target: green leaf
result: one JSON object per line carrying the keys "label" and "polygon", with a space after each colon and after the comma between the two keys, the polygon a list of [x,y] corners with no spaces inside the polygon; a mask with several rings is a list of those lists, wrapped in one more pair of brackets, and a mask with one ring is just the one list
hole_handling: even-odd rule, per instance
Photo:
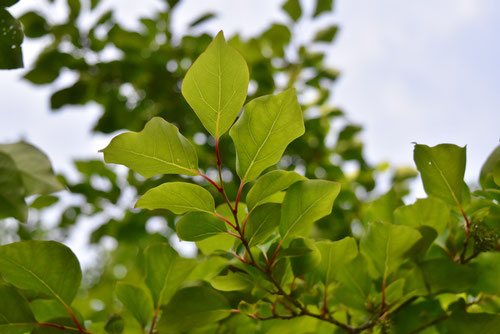
{"label": "green leaf", "polygon": [[480,334],[497,334],[500,327],[500,315],[487,313],[470,313],[462,310],[457,312],[453,312],[451,316],[441,323],[438,323],[439,333],[448,334],[466,334],[475,333]]}
{"label": "green leaf", "polygon": [[119,282],[116,286],[115,292],[117,297],[130,312],[143,328],[147,325],[152,317],[153,313],[153,301],[150,295],[140,287],[130,284]]}
{"label": "green leaf", "polygon": [[228,234],[218,234],[203,240],[197,241],[196,244],[197,246],[203,254],[208,255],[218,251],[222,251],[226,252],[230,250],[233,246],[235,242],[235,238]]}
{"label": "green leaf", "polygon": [[12,158],[7,154],[0,152],[0,218],[13,217],[23,222],[27,220],[28,212],[28,208],[25,202],[24,197],[25,190],[22,181],[21,173],[18,170]]}
{"label": "green leaf", "polygon": [[46,194],[64,189],[64,188],[54,175],[52,169],[50,162],[46,155],[38,149],[32,145],[22,141],[11,144],[0,144],[0,152],[9,155],[15,163],[17,168],[19,171],[26,191],[25,195],[42,194]]}
{"label": "green leaf", "polygon": [[404,205],[403,201],[400,198],[392,188],[391,190],[386,193],[378,198],[370,202],[365,203],[362,207],[362,211],[361,214],[363,222],[367,223],[372,222],[378,222],[393,223],[394,210],[400,206]]}
{"label": "green leaf", "polygon": [[348,306],[365,311],[366,309],[366,301],[369,295],[372,283],[367,270],[366,271],[367,264],[365,258],[361,255],[359,255],[350,262],[346,261],[338,271],[334,274],[339,283],[334,293],[336,299]]}
{"label": "green leaf", "polygon": [[76,294],[80,284],[82,275],[79,263],[76,257],[70,249],[64,245],[53,241],[22,241],[0,246],[0,274],[5,280],[19,288],[36,292],[58,300],[64,305],[69,307]]}
{"label": "green leaf", "polygon": [[168,303],[177,290],[189,275],[194,268],[196,264],[194,260],[182,258],[167,244],[156,244],[146,248],[145,252],[146,274],[146,283],[152,294],[155,307]]}
{"label": "green leaf", "polygon": [[253,287],[255,283],[249,276],[243,273],[239,272],[230,272],[226,275],[222,276],[216,276],[209,280],[209,282],[212,286],[214,288],[220,291],[236,291],[247,290]]}
{"label": "green leaf", "polygon": [[334,0],[316,0],[316,5],[313,17],[316,17],[320,15],[325,12],[329,12],[333,10],[333,4]]}
{"label": "green leaf", "polygon": [[28,302],[14,287],[0,283],[0,332],[3,334],[22,334],[30,332],[35,327],[36,321]]}
{"label": "green leaf", "polygon": [[256,208],[250,212],[246,226],[245,233],[245,237],[248,241],[250,247],[256,246],[267,239],[275,229],[279,226],[280,222],[281,207],[279,204],[267,203]]}
{"label": "green leaf", "polygon": [[248,67],[243,57],[233,48],[226,43],[223,33],[219,32],[212,42],[193,64],[186,74],[182,86],[182,94],[199,118],[206,129],[217,139],[225,133],[231,127],[246,99],[249,79]]}
{"label": "green leaf", "polygon": [[422,226],[429,226],[435,229],[439,234],[443,232],[447,225],[449,219],[450,211],[449,207],[439,199],[430,197],[432,198],[418,199],[414,204],[401,207],[398,208],[394,211],[395,223],[408,226],[415,228]]}
{"label": "green leaf", "polygon": [[168,182],[149,190],[143,195],[141,197],[136,204],[137,208],[147,209],[151,210],[158,209],[166,209],[171,211],[176,214],[183,214],[187,212],[196,211],[211,213],[215,212],[215,205],[214,200],[209,191],[198,185],[184,182]]}
{"label": "green leaf", "polygon": [[327,285],[333,282],[337,279],[337,276],[346,264],[358,256],[358,248],[355,240],[351,237],[347,237],[338,241],[322,241],[315,243],[321,254],[321,270],[324,271],[325,283]]}
{"label": "green leaf", "polygon": [[68,5],[69,9],[69,17],[71,21],[74,21],[79,16],[81,8],[81,5],[80,0],[67,0]]}
{"label": "green leaf", "polygon": [[210,20],[216,17],[216,14],[212,12],[208,12],[210,13],[206,13],[200,16],[189,24],[189,28],[193,28]]}
{"label": "green leaf", "polygon": [[130,132],[119,135],[112,139],[109,145],[101,151],[104,153],[104,160],[109,163],[123,164],[145,177],[150,177],[159,174],[171,174],[198,175],[198,159],[193,145],[183,136],[179,132],[178,128],[159,117],[155,117],[149,121],[141,132]]}
{"label": "green leaf", "polygon": [[19,21],[14,18],[5,8],[0,7],[0,18],[2,33],[0,33],[0,54],[2,55],[0,58],[0,69],[14,69],[23,67],[23,58],[21,45],[24,37],[22,27]]}
{"label": "green leaf", "polygon": [[421,175],[425,191],[428,195],[437,197],[454,206],[459,205],[462,201],[462,193],[464,186],[464,177],[466,161],[466,149],[452,144],[442,144],[432,147],[424,145],[416,144],[414,148],[414,160]]}
{"label": "green leaf", "polygon": [[34,11],[30,11],[22,15],[19,19],[22,23],[24,30],[25,36],[32,38],[37,38],[41,37],[45,35],[49,32],[48,28],[48,24],[44,17],[38,13]]}
{"label": "green leaf", "polygon": [[384,279],[402,264],[407,258],[409,252],[413,247],[421,238],[421,234],[416,230],[407,226],[382,223],[373,223],[369,225],[367,235],[360,241],[360,251],[369,261],[369,268],[371,273],[376,277],[383,277]]}
{"label": "green leaf", "polygon": [[302,14],[302,10],[300,2],[300,0],[288,0],[283,4],[282,8],[295,23],[299,18],[300,18]]}
{"label": "green leaf", "polygon": [[475,271],[470,267],[455,263],[448,259],[432,259],[419,263],[425,284],[430,294],[434,294],[446,292],[459,293],[468,291],[474,287],[477,281],[477,276]]}
{"label": "green leaf", "polygon": [[333,203],[340,191],[340,184],[335,182],[320,180],[306,180],[294,184],[287,190],[281,212],[281,217],[279,230],[283,240],[298,235],[308,235],[313,222],[331,213]]}
{"label": "green leaf", "polygon": [[265,202],[272,195],[286,189],[294,183],[306,179],[305,177],[293,171],[276,170],[267,173],[258,178],[246,196],[246,203],[249,209],[251,209]]}
{"label": "green leaf", "polygon": [[284,254],[286,250],[286,255],[290,256],[290,262],[294,276],[302,276],[315,270],[322,261],[322,255],[319,249],[313,240],[305,238],[296,238],[291,241],[289,247],[283,252]]}
{"label": "green leaf", "polygon": [[181,240],[190,241],[197,241],[205,239],[221,233],[227,232],[227,228],[225,223],[211,214],[203,212],[191,212],[182,217],[177,223],[176,227],[177,235]]}
{"label": "green leaf", "polygon": [[105,329],[106,333],[113,334],[119,334],[123,333],[124,327],[124,321],[122,317],[118,315],[112,315],[108,320],[105,325],[104,329]]}
{"label": "green leaf", "polygon": [[225,318],[229,316],[231,307],[226,299],[219,293],[215,290],[206,286],[197,286],[187,287],[180,290],[175,294],[169,304],[163,308],[163,314],[158,324],[158,329],[160,333],[170,333],[185,332],[191,329],[203,326]]}
{"label": "green leaf", "polygon": [[20,0],[0,0],[0,7],[9,7],[13,5],[19,1]]}
{"label": "green leaf", "polygon": [[333,41],[333,40],[336,36],[338,31],[338,26],[334,25],[331,26],[327,27],[317,32],[314,38],[315,43],[316,42],[325,42],[329,43]]}
{"label": "green leaf", "polygon": [[255,179],[267,168],[277,163],[280,159],[284,151],[289,144],[304,133],[304,123],[301,109],[294,89],[289,89],[277,95],[269,95],[257,98],[247,104],[242,115],[231,129],[230,134],[235,144],[237,155],[237,172],[244,183]]}
{"label": "green leaf", "polygon": [[483,189],[492,188],[497,190],[500,186],[500,144],[495,149],[489,156],[486,161],[483,165],[481,169],[479,181]]}

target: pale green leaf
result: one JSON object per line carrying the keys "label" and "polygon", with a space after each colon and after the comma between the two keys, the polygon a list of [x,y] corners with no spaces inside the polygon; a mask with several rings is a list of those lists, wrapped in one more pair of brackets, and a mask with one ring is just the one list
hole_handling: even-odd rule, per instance
{"label": "pale green leaf", "polygon": [[413,204],[397,208],[394,212],[395,223],[412,227],[417,228],[421,226],[429,226],[435,229],[439,234],[443,232],[447,225],[449,219],[450,211],[449,207],[439,199],[430,197],[432,198],[420,199]]}
{"label": "pale green leaf", "polygon": [[158,329],[160,333],[175,333],[188,331],[193,328],[197,328],[224,319],[230,315],[231,308],[225,297],[212,288],[203,285],[201,286],[193,286],[184,288],[178,291],[167,306],[163,308],[163,314],[158,325]]}
{"label": "pale green leaf", "polygon": [[226,275],[222,276],[217,276],[210,279],[209,282],[212,286],[214,288],[220,291],[236,291],[247,290],[253,287],[255,283],[248,275],[241,272],[230,272]]}
{"label": "pale green leaf", "polygon": [[360,252],[368,259],[370,272],[376,277],[381,277],[385,278],[401,265],[407,258],[410,251],[413,247],[421,238],[421,234],[415,229],[406,226],[381,223],[373,223],[369,225],[368,231],[360,243]]}
{"label": "pale green leaf", "polygon": [[153,301],[150,295],[140,287],[131,284],[119,282],[116,286],[115,291],[117,297],[140,324],[144,328],[149,322],[153,315]]}
{"label": "pale green leaf", "polygon": [[209,255],[215,252],[220,251],[227,252],[232,248],[235,243],[235,238],[228,234],[218,234],[203,240],[197,241],[196,244],[202,253],[206,255]]}
{"label": "pale green leaf", "polygon": [[280,222],[281,207],[279,204],[267,203],[255,208],[249,215],[245,231],[245,237],[248,241],[249,247],[255,246],[266,240],[267,237],[279,226]]}
{"label": "pale green leaf", "polygon": [[0,152],[0,219],[8,217],[13,217],[23,222],[27,220],[28,212],[28,208],[25,202],[24,197],[25,192],[20,172],[18,170],[12,158],[7,154]]}
{"label": "pale green leaf", "polygon": [[237,155],[237,172],[243,182],[251,181],[258,177],[265,169],[277,163],[288,145],[304,133],[304,124],[302,112],[297,100],[295,89],[289,89],[277,95],[269,95],[257,98],[247,104],[242,115],[231,129],[230,134],[235,144]]}
{"label": "pale green leaf", "polygon": [[190,241],[197,241],[205,239],[218,234],[227,232],[227,228],[225,223],[211,214],[203,212],[191,212],[182,217],[176,224],[176,230],[177,234],[181,240]]}
{"label": "pale green leaf", "polygon": [[167,244],[156,244],[146,248],[145,253],[146,275],[146,284],[150,290],[152,295],[155,307],[161,305],[168,303],[177,290],[186,279],[195,267],[196,262],[191,259],[181,258],[174,249]]}
{"label": "pale green leaf", "polygon": [[109,145],[102,150],[105,162],[125,165],[145,177],[149,177],[160,174],[171,174],[198,175],[198,161],[195,149],[191,143],[183,136],[179,132],[177,127],[158,117],[155,117],[146,124],[144,129],[140,132],[129,132],[121,134],[112,139]]}
{"label": "pale green leaf", "polygon": [[266,201],[269,196],[286,189],[294,183],[306,179],[305,177],[293,171],[276,170],[267,173],[258,178],[246,196],[246,203],[249,209],[251,209]]}
{"label": "pale green leaf", "polygon": [[350,262],[345,262],[335,275],[336,279],[340,282],[335,291],[335,298],[345,305],[364,311],[366,310],[366,301],[370,292],[372,282],[370,277],[366,268],[367,266],[365,258],[361,255],[359,255]]}
{"label": "pale green leaf", "polygon": [[52,169],[50,161],[44,153],[32,145],[22,141],[11,144],[0,144],[0,152],[9,155],[14,162],[21,176],[25,191],[25,196],[36,194],[46,194],[64,189],[64,188],[54,175]]}
{"label": "pale green leaf", "polygon": [[424,145],[416,144],[414,148],[414,160],[422,178],[424,189],[428,195],[437,197],[454,206],[459,205],[462,201],[462,194],[464,187],[464,177],[466,161],[466,149],[452,144],[442,144],[432,147]]}
{"label": "pale green leaf", "polygon": [[166,209],[171,211],[176,214],[183,214],[187,212],[195,211],[212,213],[215,212],[215,207],[214,200],[209,191],[198,185],[184,182],[168,182],[149,190],[140,198],[136,204],[137,208],[147,209],[151,210],[158,209]]}
{"label": "pale green leaf", "polygon": [[323,180],[307,180],[295,183],[288,189],[282,207],[279,231],[283,239],[298,235],[308,235],[313,222],[331,213],[333,203],[340,191],[340,183]]}
{"label": "pale green leaf", "polygon": [[5,334],[21,334],[28,333],[35,327],[36,321],[28,302],[14,287],[0,283],[0,333]]}
{"label": "pale green leaf", "polygon": [[59,301],[64,305],[70,305],[75,296],[80,284],[82,275],[79,263],[76,257],[70,249],[64,245],[53,241],[22,241],[0,246],[0,274],[5,280],[21,289],[26,289],[55,299]]}
{"label": "pale green leaf", "polygon": [[185,98],[205,127],[216,139],[223,135],[232,125],[242,107],[247,95],[249,76],[248,67],[243,57],[233,48],[226,43],[222,32],[219,32],[212,42],[193,64],[187,72],[182,85],[182,93]]}
{"label": "pale green leaf", "polygon": [[358,253],[358,248],[355,240],[351,236],[337,241],[322,241],[315,243],[321,254],[321,269],[325,278],[325,284],[327,285],[333,282],[337,279],[337,276],[343,268],[345,264],[357,257]]}

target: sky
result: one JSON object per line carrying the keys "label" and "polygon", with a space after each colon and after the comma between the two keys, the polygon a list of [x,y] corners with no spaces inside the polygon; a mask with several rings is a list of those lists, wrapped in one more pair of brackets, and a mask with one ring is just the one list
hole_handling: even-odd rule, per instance
{"label": "sky", "polygon": [[[498,35],[500,28],[500,2],[496,0],[434,0],[412,1],[386,0],[336,0],[334,13],[323,16],[318,25],[339,24],[341,30],[336,41],[329,51],[328,62],[343,73],[333,90],[335,103],[347,112],[349,119],[364,126],[362,138],[365,142],[368,158],[373,162],[387,161],[395,165],[412,165],[412,142],[433,145],[443,142],[467,145],[468,163],[466,179],[475,182],[482,164],[500,140],[500,46]],[[100,108],[92,104],[85,107],[68,107],[53,114],[49,109],[49,97],[54,88],[34,86],[20,79],[25,70],[0,71],[0,142],[16,141],[22,138],[36,144],[50,156],[56,171],[64,171],[71,174],[71,158],[99,157],[97,151],[106,145],[111,136],[91,134],[90,129],[100,113]],[[207,10],[217,10],[219,16],[202,29],[210,32],[225,31],[226,35],[239,31],[246,36],[258,33],[267,26],[269,21],[285,21],[285,16],[280,10],[282,0],[184,0],[174,17],[175,32],[182,33],[191,20]],[[120,21],[133,29],[137,17],[150,15],[155,9],[163,8],[163,2],[158,0],[108,0],[103,7],[115,7]],[[50,9],[36,0],[22,0],[11,9],[15,16],[34,6],[47,12],[55,22],[66,9],[60,4]],[[46,41],[27,40],[24,44],[25,62],[29,66]],[[71,73],[66,73],[54,85],[61,88],[73,79]],[[294,33],[307,38],[307,22],[299,25]],[[306,10],[311,11],[314,2],[302,1]]]}

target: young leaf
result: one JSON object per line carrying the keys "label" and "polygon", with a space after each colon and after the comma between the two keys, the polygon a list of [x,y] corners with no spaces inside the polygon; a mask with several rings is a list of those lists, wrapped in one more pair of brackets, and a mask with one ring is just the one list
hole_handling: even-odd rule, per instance
{"label": "young leaf", "polygon": [[323,180],[307,180],[293,184],[287,191],[282,207],[279,231],[283,239],[298,235],[308,235],[312,223],[321,218],[331,213],[333,203],[340,191],[340,183]]}
{"label": "young leaf", "polygon": [[270,196],[278,192],[286,189],[294,183],[306,179],[305,177],[293,171],[276,170],[267,173],[258,178],[246,196],[246,203],[249,209],[251,209],[263,203]]}
{"label": "young leaf", "polygon": [[158,209],[166,209],[171,211],[176,214],[183,214],[192,211],[197,211],[211,213],[215,212],[215,207],[214,200],[209,191],[198,185],[182,182],[169,182],[149,190],[140,198],[136,204],[137,208],[147,209],[151,210]]}
{"label": "young leaf", "polygon": [[41,294],[57,300],[67,307],[71,304],[80,285],[82,275],[79,263],[76,257],[70,249],[64,245],[53,241],[22,241],[0,246],[0,275],[8,282],[19,288],[29,290]]}
{"label": "young leaf", "polygon": [[178,128],[159,117],[155,117],[149,121],[141,132],[129,132],[119,135],[112,139],[109,145],[101,151],[104,155],[104,160],[109,163],[123,164],[133,170],[145,177],[150,177],[159,174],[171,174],[198,175],[198,160],[195,149],[189,141],[183,136],[179,132]]}
{"label": "young leaf", "polygon": [[14,287],[4,284],[0,284],[0,333],[5,334],[21,334],[28,333],[35,327],[36,321],[28,302]]}
{"label": "young leaf", "polygon": [[376,277],[383,277],[384,279],[402,264],[407,258],[408,253],[412,248],[421,238],[421,234],[416,230],[407,226],[382,223],[373,223],[369,225],[367,235],[360,241],[360,251],[369,261],[369,268],[371,273]]}
{"label": "young leaf", "polygon": [[218,234],[227,232],[227,228],[225,223],[211,214],[203,212],[191,212],[182,217],[177,223],[176,228],[177,235],[181,240],[190,241],[197,241],[205,239]]}
{"label": "young leaf", "polygon": [[21,221],[26,221],[28,214],[28,208],[25,202],[24,197],[25,192],[21,176],[12,158],[7,154],[0,152],[0,219],[8,217],[13,217]]}
{"label": "young leaf", "polygon": [[435,196],[454,206],[460,205],[462,198],[462,193],[464,186],[464,177],[466,161],[466,149],[452,144],[442,144],[432,147],[424,145],[416,144],[414,148],[414,160],[421,175],[425,191],[429,195]]}
{"label": "young leaf", "polygon": [[266,203],[254,209],[249,215],[246,227],[245,237],[248,241],[250,247],[258,245],[262,242],[278,227],[280,222],[281,206],[278,204],[270,203]]}
{"label": "young leaf", "polygon": [[56,178],[53,173],[50,161],[45,154],[31,144],[22,141],[11,144],[0,144],[0,152],[9,155],[14,162],[20,174],[25,190],[25,196],[36,194],[46,194],[65,189],[63,186]]}
{"label": "young leaf", "polygon": [[321,254],[321,267],[324,272],[326,286],[327,285],[335,281],[337,276],[343,268],[345,264],[353,260],[358,254],[358,248],[355,240],[351,237],[347,237],[337,241],[322,241],[315,243]]}
{"label": "young leaf", "polygon": [[219,32],[212,42],[193,64],[186,74],[182,86],[182,94],[199,118],[206,129],[217,139],[225,133],[230,128],[237,116],[246,98],[249,79],[248,67],[243,57],[234,49],[226,43],[222,32]]}
{"label": "young leaf", "polygon": [[158,329],[160,333],[172,333],[183,332],[215,322],[225,318],[229,316],[231,307],[226,299],[219,293],[215,290],[203,285],[201,286],[193,286],[184,288],[178,291],[167,306],[163,308],[163,314],[158,325]]}
{"label": "young leaf", "polygon": [[155,307],[168,303],[179,287],[189,275],[196,265],[193,260],[182,258],[167,244],[156,244],[146,248],[145,253],[146,275],[146,283],[152,294]]}
{"label": "young leaf", "polygon": [[435,229],[439,234],[443,232],[447,225],[449,217],[450,211],[449,207],[442,201],[436,198],[418,199],[414,204],[397,208],[394,212],[395,223],[412,227],[417,228],[421,226],[429,226]]}
{"label": "young leaf", "polygon": [[153,302],[151,296],[145,291],[141,288],[137,286],[130,284],[119,282],[116,287],[115,292],[117,297],[130,312],[134,317],[141,325],[143,329],[149,322],[153,314]]}
{"label": "young leaf", "polygon": [[277,163],[280,159],[284,151],[289,144],[304,133],[304,124],[302,112],[294,89],[289,89],[277,95],[269,95],[257,98],[247,104],[242,115],[231,129],[230,134],[235,144],[237,155],[237,172],[243,182],[252,181],[260,175],[263,170]]}

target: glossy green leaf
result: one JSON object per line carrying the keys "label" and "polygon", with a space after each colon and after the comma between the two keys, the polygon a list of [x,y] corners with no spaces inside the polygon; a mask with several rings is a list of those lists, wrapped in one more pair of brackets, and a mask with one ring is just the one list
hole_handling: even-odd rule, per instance
{"label": "glossy green leaf", "polygon": [[137,201],[136,206],[138,208],[153,210],[156,209],[166,209],[171,211],[176,214],[183,214],[187,212],[195,211],[211,213],[215,212],[215,207],[214,200],[209,191],[198,185],[184,182],[168,182],[149,190]]}
{"label": "glossy green leaf", "polygon": [[412,227],[417,228],[421,226],[429,226],[435,229],[439,234],[443,232],[447,225],[449,219],[450,211],[449,207],[442,201],[436,198],[418,199],[414,204],[401,207],[398,208],[394,211],[395,223]]}
{"label": "glossy green leaf", "polygon": [[176,228],[177,234],[181,240],[190,241],[199,241],[227,231],[226,223],[215,217],[214,215],[203,212],[191,212],[182,217],[177,223]]}
{"label": "glossy green leaf", "polygon": [[401,265],[407,258],[409,252],[413,247],[421,238],[421,234],[416,230],[407,226],[382,223],[373,223],[369,225],[367,235],[360,241],[360,252],[368,259],[370,272],[376,277],[381,277],[385,278]]}
{"label": "glossy green leaf", "polygon": [[265,203],[267,198],[276,193],[285,190],[294,183],[306,179],[305,177],[293,171],[276,170],[267,173],[258,178],[246,196],[246,203],[249,209],[251,209],[263,203]]}
{"label": "glossy green leaf", "polygon": [[338,31],[338,26],[334,25],[327,27],[317,32],[314,38],[314,41],[319,42],[325,42],[329,43],[333,41],[333,40],[336,36]]}
{"label": "glossy green leaf", "polygon": [[25,190],[22,181],[21,173],[18,170],[12,158],[7,154],[0,152],[0,218],[13,217],[23,222],[27,220],[28,212],[28,208],[24,199]]}
{"label": "glossy green leaf", "polygon": [[301,16],[302,14],[302,10],[300,2],[300,0],[288,0],[283,4],[282,8],[288,15],[292,20],[296,22]]}
{"label": "glossy green leaf", "polygon": [[0,69],[15,69],[24,67],[21,45],[24,37],[22,27],[19,21],[12,16],[4,7],[0,7],[0,18],[2,33],[0,33],[0,54],[2,55],[0,58]]}
{"label": "glossy green leaf", "polygon": [[313,222],[331,213],[334,200],[340,192],[340,184],[335,182],[320,180],[308,180],[294,183],[287,191],[282,207],[279,231],[283,239],[298,235],[308,235]]}
{"label": "glossy green leaf", "polygon": [[118,299],[122,302],[125,307],[134,317],[141,325],[144,328],[149,322],[153,315],[153,301],[150,295],[140,287],[130,284],[121,282],[116,285],[115,292]]}
{"label": "glossy green leaf", "polygon": [[22,289],[26,289],[56,299],[66,306],[70,305],[75,296],[80,284],[82,275],[79,263],[76,257],[70,249],[64,245],[53,241],[22,241],[0,246],[0,275],[8,282]]}
{"label": "glossy green leaf", "polygon": [[21,334],[28,333],[35,327],[36,321],[28,302],[14,287],[0,283],[0,333],[5,334]]}
{"label": "glossy green leaf", "polygon": [[145,253],[146,275],[146,283],[150,290],[152,295],[155,307],[161,305],[168,303],[177,290],[193,270],[196,264],[194,260],[182,258],[178,255],[176,251],[167,244],[156,244],[146,248]]}
{"label": "glossy green leaf", "polygon": [[221,291],[237,291],[246,290],[252,288],[255,284],[249,276],[243,273],[239,272],[229,272],[227,275],[214,277],[208,281],[214,289]]}
{"label": "glossy green leaf", "polygon": [[179,132],[178,128],[159,117],[155,117],[149,121],[141,132],[129,132],[119,135],[112,139],[109,145],[101,151],[104,153],[104,160],[109,163],[123,164],[145,177],[150,177],[159,174],[173,174],[194,175],[198,175],[198,160],[195,149],[189,141],[183,136]]}
{"label": "glossy green leaf", "polygon": [[159,332],[172,333],[183,332],[215,322],[225,318],[229,316],[231,308],[227,300],[219,293],[215,290],[203,285],[201,286],[193,286],[184,288],[178,291],[167,306],[163,308],[163,314],[158,325]]}
{"label": "glossy green leaf", "polygon": [[46,155],[34,146],[22,141],[11,144],[0,144],[0,152],[9,155],[15,163],[17,168],[20,173],[25,190],[25,195],[42,194],[46,194],[64,189],[64,188],[54,175],[52,169],[51,164]]}
{"label": "glossy green leaf", "polygon": [[248,67],[243,57],[234,49],[226,43],[222,32],[219,32],[207,49],[193,64],[186,74],[182,86],[182,94],[195,112],[205,128],[216,138],[220,137],[231,127],[246,99],[249,79]]}
{"label": "glossy green leaf", "polygon": [[414,148],[414,160],[421,175],[425,191],[429,195],[437,197],[454,206],[459,205],[462,201],[462,194],[464,186],[464,177],[466,161],[466,149],[452,144],[442,144],[432,147],[416,144]]}
{"label": "glossy green leaf", "polygon": [[345,264],[357,257],[358,253],[358,248],[355,240],[350,236],[338,241],[322,241],[315,243],[321,254],[321,269],[323,272],[325,279],[325,284],[329,284],[335,281],[338,275],[343,268]]}
{"label": "glossy green leaf", "polygon": [[237,155],[237,172],[243,182],[252,181],[260,175],[262,171],[278,162],[287,146],[295,139],[304,134],[304,123],[301,109],[294,89],[289,89],[277,95],[270,95],[257,98],[247,104],[242,115],[231,129],[230,134],[235,144]]}
{"label": "glossy green leaf", "polygon": [[314,12],[313,17],[316,17],[322,14],[322,13],[329,12],[333,10],[333,6],[334,0],[316,0],[316,6]]}
{"label": "glossy green leaf", "polygon": [[248,241],[250,247],[255,246],[266,240],[274,230],[276,230],[280,223],[281,208],[280,204],[268,203],[255,208],[249,215],[245,231],[245,237]]}

